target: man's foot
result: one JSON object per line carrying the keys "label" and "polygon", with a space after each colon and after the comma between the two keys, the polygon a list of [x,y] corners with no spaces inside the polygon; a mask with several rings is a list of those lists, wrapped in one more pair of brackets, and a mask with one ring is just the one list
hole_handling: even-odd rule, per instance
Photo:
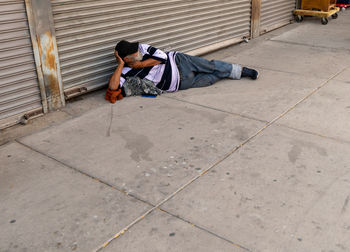
{"label": "man's foot", "polygon": [[253,69],[247,68],[248,67],[244,67],[243,66],[242,71],[241,77],[249,77],[254,80],[256,80],[259,76],[259,72]]}

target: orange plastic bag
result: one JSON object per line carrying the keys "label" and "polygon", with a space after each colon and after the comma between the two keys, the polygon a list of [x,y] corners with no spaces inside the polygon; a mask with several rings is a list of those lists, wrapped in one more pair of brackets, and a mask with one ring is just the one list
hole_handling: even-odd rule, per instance
{"label": "orange plastic bag", "polygon": [[121,93],[121,89],[117,90],[111,90],[108,88],[106,92],[105,99],[109,101],[114,104],[117,100],[119,100],[123,99],[123,97]]}

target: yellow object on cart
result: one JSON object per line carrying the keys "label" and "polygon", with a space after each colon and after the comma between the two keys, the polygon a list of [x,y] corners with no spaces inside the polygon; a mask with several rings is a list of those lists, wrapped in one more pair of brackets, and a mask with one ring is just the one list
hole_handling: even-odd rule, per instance
{"label": "yellow object on cart", "polygon": [[321,19],[322,24],[326,25],[328,23],[328,19],[331,15],[333,19],[336,19],[338,16],[337,12],[339,12],[340,8],[336,6],[336,0],[302,0],[301,3],[301,9],[297,9],[294,11],[295,19],[298,22],[302,22],[304,16],[311,16],[320,17]]}

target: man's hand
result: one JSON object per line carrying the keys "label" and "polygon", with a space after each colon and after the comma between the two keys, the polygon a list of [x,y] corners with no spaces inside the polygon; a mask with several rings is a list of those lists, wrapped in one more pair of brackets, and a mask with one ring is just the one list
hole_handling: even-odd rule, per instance
{"label": "man's hand", "polygon": [[120,83],[120,79],[122,72],[123,67],[124,69],[124,64],[125,64],[123,60],[119,55],[117,51],[114,52],[114,53],[116,60],[118,64],[117,68],[116,69],[110,79],[109,84],[109,89],[112,90],[117,90],[119,87]]}
{"label": "man's hand", "polygon": [[125,64],[123,60],[119,55],[117,51],[114,52],[114,53],[116,60],[119,66],[120,65],[124,65]]}

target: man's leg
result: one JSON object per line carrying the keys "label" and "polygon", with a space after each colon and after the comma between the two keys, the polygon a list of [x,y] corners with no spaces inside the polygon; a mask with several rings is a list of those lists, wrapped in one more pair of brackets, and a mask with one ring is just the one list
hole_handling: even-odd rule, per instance
{"label": "man's leg", "polygon": [[233,64],[237,73],[237,78],[240,71],[241,71],[241,67],[238,65],[225,62],[216,60],[212,60],[210,61],[206,59],[181,53],[178,53],[176,57],[176,62],[179,63],[180,67],[178,68],[185,68],[185,70],[197,73],[206,73],[215,74],[217,77],[222,78],[226,78],[230,77],[232,70],[232,69]]}
{"label": "man's leg", "polygon": [[195,76],[192,81],[191,86],[193,88],[204,87],[209,86],[217,82],[222,79],[213,74],[201,73],[200,73],[196,75]]}
{"label": "man's leg", "polygon": [[181,76],[181,88],[182,90],[194,87],[203,87],[211,85],[216,82],[223,78],[238,79],[242,77],[251,77],[252,79],[256,79],[258,75],[257,71],[243,67],[243,68],[239,65],[216,60],[209,61],[203,58],[189,55],[181,53],[176,54],[176,62],[179,68]]}
{"label": "man's leg", "polygon": [[179,68],[181,75],[181,90],[186,89],[194,87],[203,87],[208,86],[224,78],[240,79],[242,69],[240,65],[231,64],[226,62],[214,60],[210,61],[200,57],[192,56],[181,53],[176,54],[176,62]]}

